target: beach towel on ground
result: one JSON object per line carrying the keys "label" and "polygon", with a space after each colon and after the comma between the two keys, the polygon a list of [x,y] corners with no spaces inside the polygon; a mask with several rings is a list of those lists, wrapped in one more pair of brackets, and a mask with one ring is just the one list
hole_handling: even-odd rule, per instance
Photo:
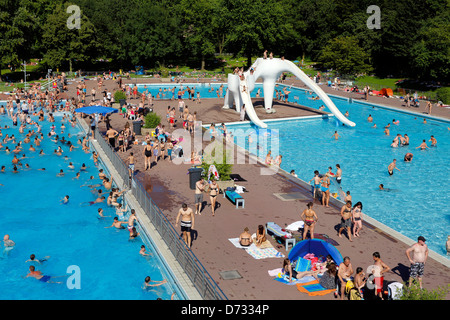
{"label": "beach towel on ground", "polygon": [[311,296],[318,296],[325,295],[327,294],[335,291],[335,289],[327,289],[323,287],[320,285],[318,280],[315,280],[310,282],[304,283],[298,283],[296,284],[297,288],[300,292],[306,293]]}
{"label": "beach towel on ground", "polygon": [[258,259],[273,258],[286,257],[280,252],[278,252],[275,248],[271,247],[272,248],[260,249],[253,244],[246,250],[248,254],[250,254],[253,258]]}
{"label": "beach towel on ground", "polygon": [[274,278],[274,280],[289,285],[303,284],[311,282],[317,279],[311,276],[307,276],[300,279],[293,279],[290,283],[287,275],[283,275],[282,277],[278,277]]}
{"label": "beach towel on ground", "polygon": [[292,223],[287,226],[286,225],[286,230],[293,231],[298,231],[300,229],[304,228],[304,222],[302,221],[297,221]]}
{"label": "beach towel on ground", "polygon": [[228,239],[235,247],[244,249],[248,249],[250,247],[248,246],[244,246],[240,245],[239,240],[239,238],[230,238],[232,239]]}
{"label": "beach towel on ground", "polygon": [[297,261],[296,265],[294,269],[296,272],[300,272],[309,271],[311,268],[311,261],[303,258],[299,258]]}

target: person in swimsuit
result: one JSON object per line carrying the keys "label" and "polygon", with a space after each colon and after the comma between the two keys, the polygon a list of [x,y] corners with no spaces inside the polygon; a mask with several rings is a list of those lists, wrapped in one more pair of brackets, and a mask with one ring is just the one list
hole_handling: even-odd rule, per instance
{"label": "person in swimsuit", "polygon": [[337,170],[335,175],[336,181],[336,182],[340,184],[342,179],[342,169],[341,169],[339,164],[336,164],[336,168]]}
{"label": "person in swimsuit", "polygon": [[393,159],[393,161],[388,167],[388,171],[389,175],[393,176],[391,175],[393,175],[393,170],[396,169],[399,171],[400,171],[396,166],[396,159]]}
{"label": "person in swimsuit", "polygon": [[133,152],[131,152],[129,157],[125,160],[129,163],[128,169],[129,167],[129,176],[132,177],[134,173],[135,168]]}
{"label": "person in swimsuit", "polygon": [[307,204],[307,209],[304,210],[301,215],[301,218],[304,222],[303,240],[305,240],[309,230],[310,233],[310,238],[313,239],[314,237],[314,227],[318,220],[318,218],[315,212],[315,211],[312,210],[313,205],[312,201]]}
{"label": "person in swimsuit", "polygon": [[239,239],[239,244],[242,246],[250,246],[253,242],[251,235],[249,232],[249,228],[247,226],[245,229],[244,227],[244,232],[240,234]]}
{"label": "person in swimsuit", "polygon": [[424,271],[424,267],[429,253],[427,245],[425,243],[426,239],[422,236],[419,236],[417,242],[406,250],[406,255],[411,264],[410,269],[410,274],[409,283],[408,287],[411,287],[414,278],[417,278],[420,287],[422,290],[422,280]]}
{"label": "person in swimsuit", "polygon": [[417,149],[421,148],[419,149],[424,150],[429,149],[429,148],[426,143],[425,138],[422,143],[417,147],[415,148]]}
{"label": "person in swimsuit", "polygon": [[144,291],[145,290],[148,290],[149,288],[162,285],[168,282],[166,281],[168,280],[156,281],[151,280],[150,276],[147,276],[145,279],[143,286]]}
{"label": "person in swimsuit", "polygon": [[355,237],[359,237],[359,234],[362,229],[362,204],[361,202],[357,202],[354,206],[352,210],[352,221],[354,225],[353,226],[353,236]]}
{"label": "person in swimsuit", "polygon": [[24,262],[26,263],[28,262],[41,264],[47,261],[50,257],[51,256],[45,256],[44,258],[40,259],[36,259],[36,256],[33,254],[31,254],[29,259]]}
{"label": "person in swimsuit", "polygon": [[121,224],[125,224],[129,222],[125,221],[119,221],[119,219],[116,215],[116,217],[114,217],[112,225],[108,227],[104,227],[107,228],[109,228],[114,227],[118,229],[125,229],[125,227]]}
{"label": "person in swimsuit", "polygon": [[291,261],[287,258],[286,257],[283,261],[282,274],[288,276],[289,278],[289,282],[292,282],[294,278],[295,279],[300,279],[306,276],[311,276],[317,279],[319,278],[317,277],[319,273],[324,272],[322,271],[324,270],[320,269],[313,271],[309,271],[299,272],[295,271],[292,267]]}
{"label": "person in swimsuit", "polygon": [[378,267],[378,270],[373,269],[375,270],[372,271],[375,277],[374,281],[375,280],[376,293],[383,301],[383,292],[384,274],[389,271],[392,270],[381,260],[379,252],[374,252],[373,255],[374,265]]}
{"label": "person in swimsuit", "polygon": [[212,216],[216,215],[215,214],[216,200],[217,200],[216,198],[218,194],[218,186],[215,180],[212,180],[210,183],[209,189],[210,193],[210,197],[212,213]]}
{"label": "person in swimsuit", "polygon": [[188,208],[187,204],[183,203],[181,208],[178,213],[176,220],[175,226],[177,226],[181,216],[180,226],[183,234],[183,238],[185,242],[189,249],[191,246],[191,228],[194,228],[194,214],[192,210],[193,209]]}
{"label": "person in swimsuit", "polygon": [[195,214],[197,214],[201,215],[202,206],[203,202],[203,193],[205,190],[205,182],[203,177],[201,177],[199,181],[196,182],[195,189]]}
{"label": "person in swimsuit", "polygon": [[321,181],[322,200],[322,205],[324,205],[327,207],[329,207],[329,200],[330,194],[329,190],[330,184],[330,179],[327,173],[325,176],[321,178],[320,183]]}
{"label": "person in swimsuit", "polygon": [[429,141],[431,142],[431,146],[437,146],[437,141],[436,139],[432,134],[431,137]]}
{"label": "person in swimsuit", "polygon": [[351,242],[353,241],[351,237],[352,212],[351,208],[352,204],[351,201],[347,201],[346,205],[344,205],[341,209],[341,223],[340,228],[338,234],[339,238],[343,236],[341,235],[343,230],[346,229],[348,237]]}
{"label": "person in swimsuit", "polygon": [[267,240],[265,232],[265,229],[263,225],[259,225],[257,230],[256,237],[256,246],[258,247],[264,242]]}
{"label": "person in swimsuit", "polygon": [[29,267],[29,271],[30,271],[25,278],[32,277],[42,282],[49,283],[57,283],[61,284],[63,282],[60,282],[50,281],[51,278],[57,278],[47,275],[43,275],[41,271],[37,271],[33,265]]}
{"label": "person in swimsuit", "polygon": [[411,162],[413,157],[413,154],[411,153],[407,153],[406,155],[405,153],[404,160],[406,162]]}
{"label": "person in swimsuit", "polygon": [[147,144],[143,149],[144,159],[144,164],[145,170],[150,169],[151,167],[152,148],[152,147],[148,142]]}
{"label": "person in swimsuit", "polygon": [[308,182],[311,183],[314,179],[314,187],[313,198],[316,199],[318,197],[320,189],[320,181],[321,179],[319,175],[319,171],[315,170],[314,173],[314,177]]}

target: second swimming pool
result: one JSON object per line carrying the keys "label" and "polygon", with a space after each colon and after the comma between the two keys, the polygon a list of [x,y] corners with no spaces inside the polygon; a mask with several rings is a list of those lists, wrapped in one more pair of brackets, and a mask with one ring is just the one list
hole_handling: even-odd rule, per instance
{"label": "second swimming pool", "polygon": [[[342,113],[349,112],[349,118],[356,123],[355,129],[341,126],[333,117],[325,120],[288,120],[268,122],[268,133],[248,124],[229,125],[228,129],[238,135],[238,128],[245,135],[244,139],[234,139],[238,144],[249,150],[248,135],[252,129],[260,138],[253,138],[253,143],[263,142],[258,155],[263,160],[269,150],[278,150],[283,157],[281,168],[288,172],[294,170],[302,180],[309,181],[314,175],[314,169],[324,174],[330,167],[336,172],[335,164],[340,164],[343,171],[342,187],[344,191],[350,191],[354,202],[361,201],[366,214],[414,240],[420,235],[426,237],[429,248],[446,257],[445,243],[450,229],[450,210],[447,205],[450,199],[450,171],[447,163],[450,152],[450,134],[448,122],[428,119],[425,124],[422,117],[358,103],[350,103],[341,99],[331,98]],[[292,88],[293,92],[290,96],[303,105],[316,108],[323,104],[320,100],[312,101],[304,90]],[[390,146],[397,133],[410,136],[410,145],[396,148]],[[424,150],[416,149],[424,139],[430,147],[429,139],[432,134],[438,140],[437,146]],[[387,167],[395,157],[399,171],[395,170],[394,175],[390,176],[387,171]],[[275,144],[264,146],[267,135],[278,134]],[[414,154],[412,162],[404,162],[403,158],[408,151]],[[383,127],[391,123],[389,136],[385,135]],[[378,191],[379,184],[383,184],[388,191]],[[332,136],[336,130],[340,136],[337,141]],[[373,124],[366,121],[370,113],[373,118]],[[398,125],[392,124],[393,120],[399,121]],[[378,128],[372,128],[376,122]]]}

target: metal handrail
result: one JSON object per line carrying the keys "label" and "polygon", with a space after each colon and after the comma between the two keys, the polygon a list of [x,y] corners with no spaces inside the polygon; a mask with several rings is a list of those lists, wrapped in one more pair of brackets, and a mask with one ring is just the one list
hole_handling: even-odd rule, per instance
{"label": "metal handrail", "polygon": [[140,181],[134,179],[130,180],[128,169],[123,161],[105,140],[103,135],[96,127],[94,134],[98,143],[115,168],[122,179],[125,182],[131,187],[131,192],[146,214],[164,241],[204,300],[227,300],[226,296],[200,261],[192,251],[181,238],[180,235],[169,221],[162,211],[154,202]]}

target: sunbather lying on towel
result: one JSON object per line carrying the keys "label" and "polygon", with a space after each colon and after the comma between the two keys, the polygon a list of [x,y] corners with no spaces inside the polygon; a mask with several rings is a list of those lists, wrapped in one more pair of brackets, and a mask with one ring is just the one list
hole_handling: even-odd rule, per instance
{"label": "sunbather lying on towel", "polygon": [[312,271],[308,271],[298,272],[294,270],[293,269],[290,261],[287,257],[283,262],[282,273],[289,276],[289,282],[292,282],[294,278],[295,279],[300,279],[307,276],[312,276],[318,280],[317,275],[321,272],[320,270]]}

